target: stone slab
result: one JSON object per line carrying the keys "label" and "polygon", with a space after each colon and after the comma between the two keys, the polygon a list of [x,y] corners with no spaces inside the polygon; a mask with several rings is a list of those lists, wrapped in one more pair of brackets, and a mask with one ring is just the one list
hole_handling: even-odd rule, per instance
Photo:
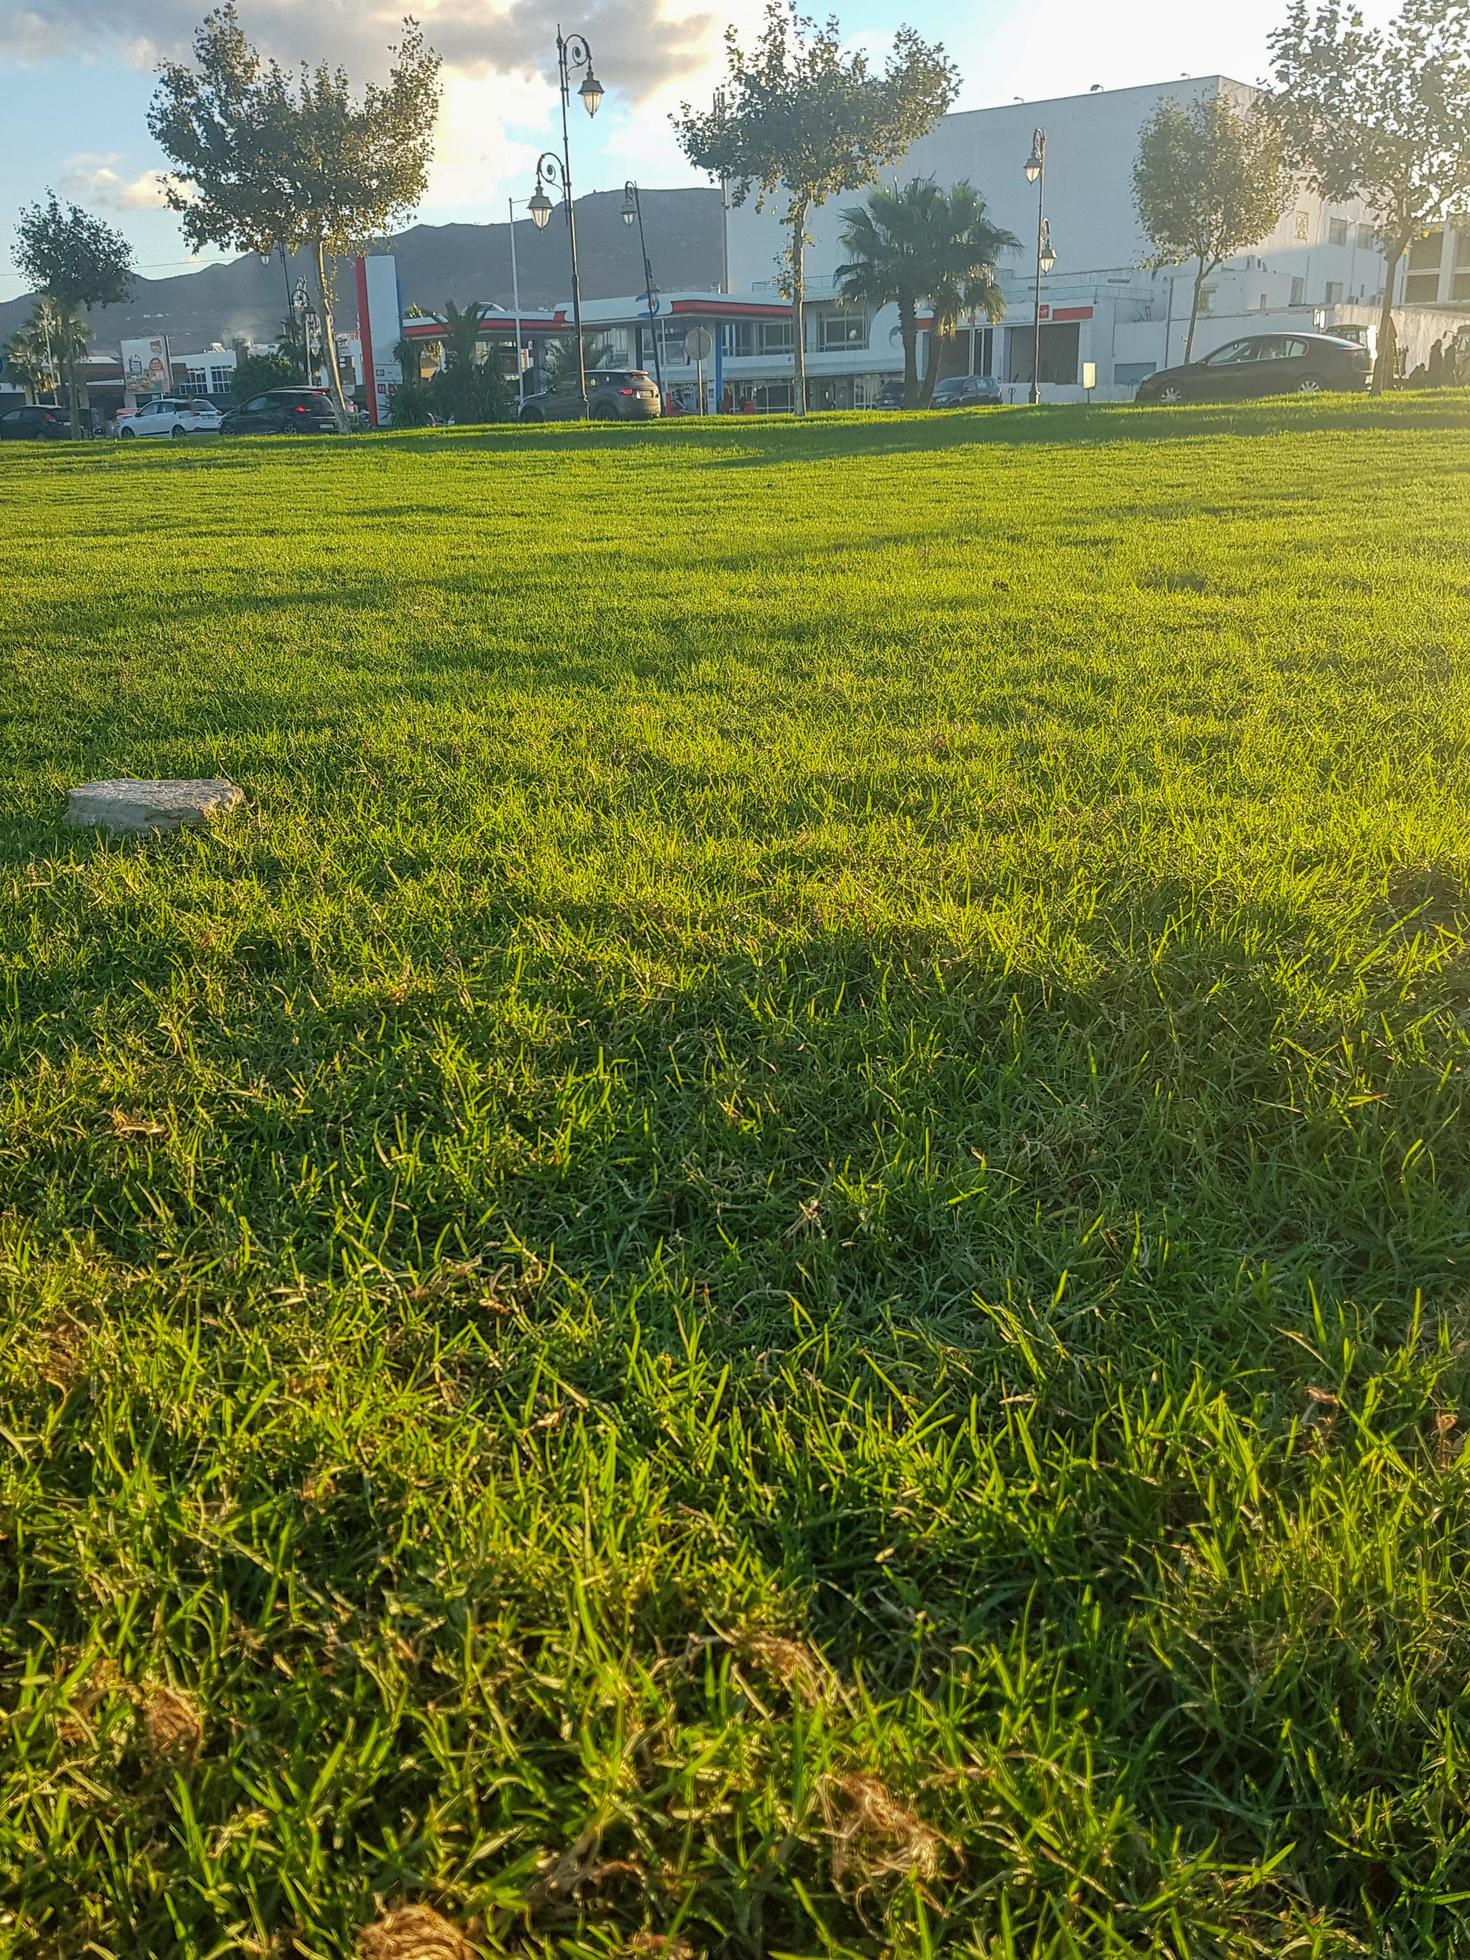
{"label": "stone slab", "polygon": [[225,779],[198,780],[176,779],[118,779],[86,783],[69,791],[66,822],[74,826],[100,826],[112,833],[148,833],[173,830],[185,825],[202,825],[244,804],[243,791]]}

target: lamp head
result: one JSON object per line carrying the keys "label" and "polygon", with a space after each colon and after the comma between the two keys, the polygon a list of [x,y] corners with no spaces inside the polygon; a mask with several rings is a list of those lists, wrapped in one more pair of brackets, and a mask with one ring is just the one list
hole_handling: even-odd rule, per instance
{"label": "lamp head", "polygon": [[630,183],[625,186],[625,199],[621,215],[625,225],[631,227],[634,223],[636,212],[634,187]]}
{"label": "lamp head", "polygon": [[581,85],[578,92],[589,117],[595,116],[603,98],[604,88],[589,65],[588,72]]}
{"label": "lamp head", "polygon": [[538,230],[544,230],[550,218],[553,208],[552,202],[545,192],[542,184],[538,181],[536,191],[528,202],[528,210],[534,224]]}

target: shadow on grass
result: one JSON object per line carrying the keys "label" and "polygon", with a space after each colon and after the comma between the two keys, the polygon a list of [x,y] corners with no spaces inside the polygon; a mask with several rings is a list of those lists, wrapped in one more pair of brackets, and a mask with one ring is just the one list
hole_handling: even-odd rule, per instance
{"label": "shadow on grass", "polygon": [[716,417],[624,426],[567,424],[392,432],[363,437],[220,442],[196,451],[87,444],[57,460],[74,471],[99,464],[172,473],[184,469],[253,471],[265,455],[290,454],[305,469],[334,468],[334,459],[368,457],[387,448],[429,459],[499,454],[667,459],[671,452],[685,456],[691,466],[752,468],[823,463],[847,458],[1037,446],[1081,448],[1166,441],[1308,435],[1323,430],[1396,434],[1470,432],[1470,394],[1457,390],[1399,394],[1380,400],[1339,396],[1169,408],[1123,404],[1056,404],[1033,408],[920,413],[813,414],[807,417]]}

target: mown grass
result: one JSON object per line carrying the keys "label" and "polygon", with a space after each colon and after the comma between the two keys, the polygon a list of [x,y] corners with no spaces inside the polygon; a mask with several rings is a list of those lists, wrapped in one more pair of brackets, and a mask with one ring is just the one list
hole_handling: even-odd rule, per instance
{"label": "mown grass", "polygon": [[[422,1904],[492,1955],[1435,1955],[1470,1941],[1470,1530],[1466,1337],[1470,1044],[1470,446],[1462,397],[1413,402],[459,434],[322,444],[7,453],[0,880],[0,1395],[0,1950],[25,1956],[302,1955],[450,1955],[393,1912]],[[219,773],[244,786],[250,813],[210,836],[115,844],[61,827],[65,787],[95,775]]]}

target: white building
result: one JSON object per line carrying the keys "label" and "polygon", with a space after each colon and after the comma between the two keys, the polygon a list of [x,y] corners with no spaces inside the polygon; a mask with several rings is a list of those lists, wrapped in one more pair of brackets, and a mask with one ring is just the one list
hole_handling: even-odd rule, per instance
{"label": "white building", "polygon": [[[1131,175],[1143,126],[1160,100],[1222,94],[1244,102],[1257,93],[1244,84],[1215,76],[950,114],[882,176],[893,183],[929,176],[945,187],[966,178],[988,202],[990,219],[1022,241],[999,267],[1008,307],[1000,324],[963,334],[955,356],[972,371],[995,375],[1022,398],[1031,381],[1034,345],[1037,190],[1024,176],[1035,127],[1046,130],[1046,212],[1058,263],[1041,288],[1043,395],[1052,399],[1080,397],[1084,363],[1095,368],[1098,398],[1127,399],[1146,374],[1184,358],[1194,269],[1144,270],[1149,247],[1132,204]],[[1194,349],[1196,357],[1244,332],[1314,327],[1372,337],[1386,269],[1369,214],[1360,204],[1330,206],[1303,189],[1268,237],[1212,275]],[[854,192],[811,214],[806,262],[808,375],[811,406],[859,406],[902,368],[895,308],[874,315],[836,302],[833,274],[842,260],[842,211],[863,199]],[[1470,319],[1470,236],[1447,233],[1415,246],[1399,276],[1399,342],[1412,368],[1433,341]],[[757,213],[751,201],[728,215],[731,293],[779,294],[788,243],[777,213]]]}

